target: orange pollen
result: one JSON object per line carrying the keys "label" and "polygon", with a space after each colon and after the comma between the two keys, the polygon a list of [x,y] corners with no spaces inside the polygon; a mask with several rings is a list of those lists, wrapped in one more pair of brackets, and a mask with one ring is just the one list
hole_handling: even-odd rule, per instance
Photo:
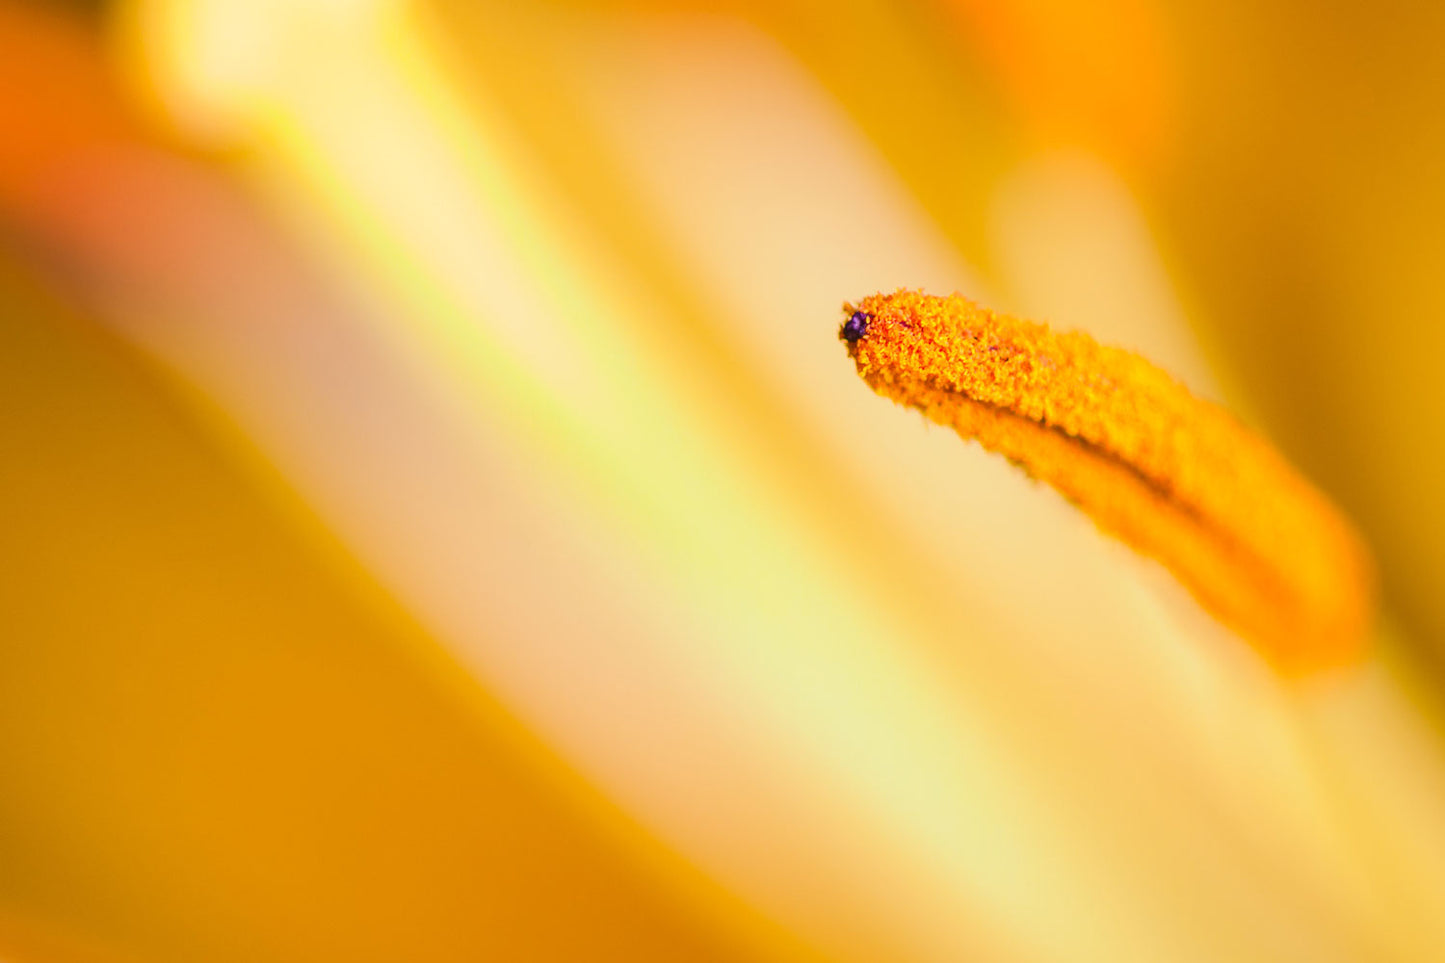
{"label": "orange pollen", "polygon": [[916,409],[1049,484],[1093,519],[1100,529],[1164,564],[1201,604],[1284,671],[1301,672],[1357,659],[1373,610],[1373,569],[1367,550],[1347,519],[1271,446],[1219,406],[1196,398],[1166,373],[1132,352],[1100,345],[1084,333],[1051,331],[1048,326],[997,314],[956,295],[942,298],[902,290],[844,306],[848,317],[840,333],[861,377],[879,394]]}

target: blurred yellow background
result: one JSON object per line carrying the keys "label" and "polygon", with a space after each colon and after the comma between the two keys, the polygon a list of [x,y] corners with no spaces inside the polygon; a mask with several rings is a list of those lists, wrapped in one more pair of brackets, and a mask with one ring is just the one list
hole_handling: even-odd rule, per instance
{"label": "blurred yellow background", "polygon": [[[8,960],[1431,960],[1445,954],[1445,751],[1440,724],[1445,585],[1445,397],[1433,389],[1445,297],[1434,276],[1445,220],[1445,14],[1434,5],[1036,0],[725,4],[359,0],[142,0],[106,4],[0,0],[0,958]],[[1383,573],[1383,609],[1368,660],[1330,677],[1286,684],[1150,565],[1005,464],[868,395],[835,339],[842,301],[904,285],[970,297],[1142,351],[1273,438],[1367,531]]]}

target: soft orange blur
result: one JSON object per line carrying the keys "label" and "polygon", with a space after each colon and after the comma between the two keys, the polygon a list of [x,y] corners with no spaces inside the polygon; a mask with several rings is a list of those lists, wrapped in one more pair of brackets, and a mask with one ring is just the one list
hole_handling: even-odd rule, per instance
{"label": "soft orange blur", "polygon": [[[0,957],[18,961],[619,959],[1428,960],[1445,940],[1445,756],[1433,659],[1445,649],[1445,512],[1433,501],[1445,412],[1432,383],[1441,79],[1432,51],[1445,29],[1428,4],[1322,11],[1297,2],[982,0],[882,4],[316,0],[158,0],[56,5],[0,0]],[[903,286],[951,291],[1141,351],[1280,442],[1368,531],[1386,576],[1386,607],[1368,656],[1327,678],[1287,684],[1157,569],[1102,538],[1075,510],[1004,465],[868,395],[833,337],[842,299]]]}

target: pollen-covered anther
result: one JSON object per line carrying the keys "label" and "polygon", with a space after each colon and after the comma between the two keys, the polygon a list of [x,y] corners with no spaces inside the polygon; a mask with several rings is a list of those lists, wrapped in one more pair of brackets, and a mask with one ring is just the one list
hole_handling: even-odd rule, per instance
{"label": "pollen-covered anther", "polygon": [[1283,669],[1298,671],[1344,662],[1359,652],[1373,608],[1373,568],[1363,543],[1343,515],[1268,444],[1219,406],[1197,399],[1168,374],[1132,352],[1100,345],[1088,336],[993,313],[960,296],[940,297],[902,291],[871,296],[849,309],[841,334],[861,376],[874,390],[1003,455],[1071,500],[1105,531],[1165,565],[1203,606]]}

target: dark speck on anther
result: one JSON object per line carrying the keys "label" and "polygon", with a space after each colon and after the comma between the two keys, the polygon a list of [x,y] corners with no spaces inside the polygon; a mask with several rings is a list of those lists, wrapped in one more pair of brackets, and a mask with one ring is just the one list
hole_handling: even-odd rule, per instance
{"label": "dark speck on anther", "polygon": [[870,317],[862,311],[855,311],[844,325],[842,332],[845,339],[850,342],[855,342],[866,334]]}

